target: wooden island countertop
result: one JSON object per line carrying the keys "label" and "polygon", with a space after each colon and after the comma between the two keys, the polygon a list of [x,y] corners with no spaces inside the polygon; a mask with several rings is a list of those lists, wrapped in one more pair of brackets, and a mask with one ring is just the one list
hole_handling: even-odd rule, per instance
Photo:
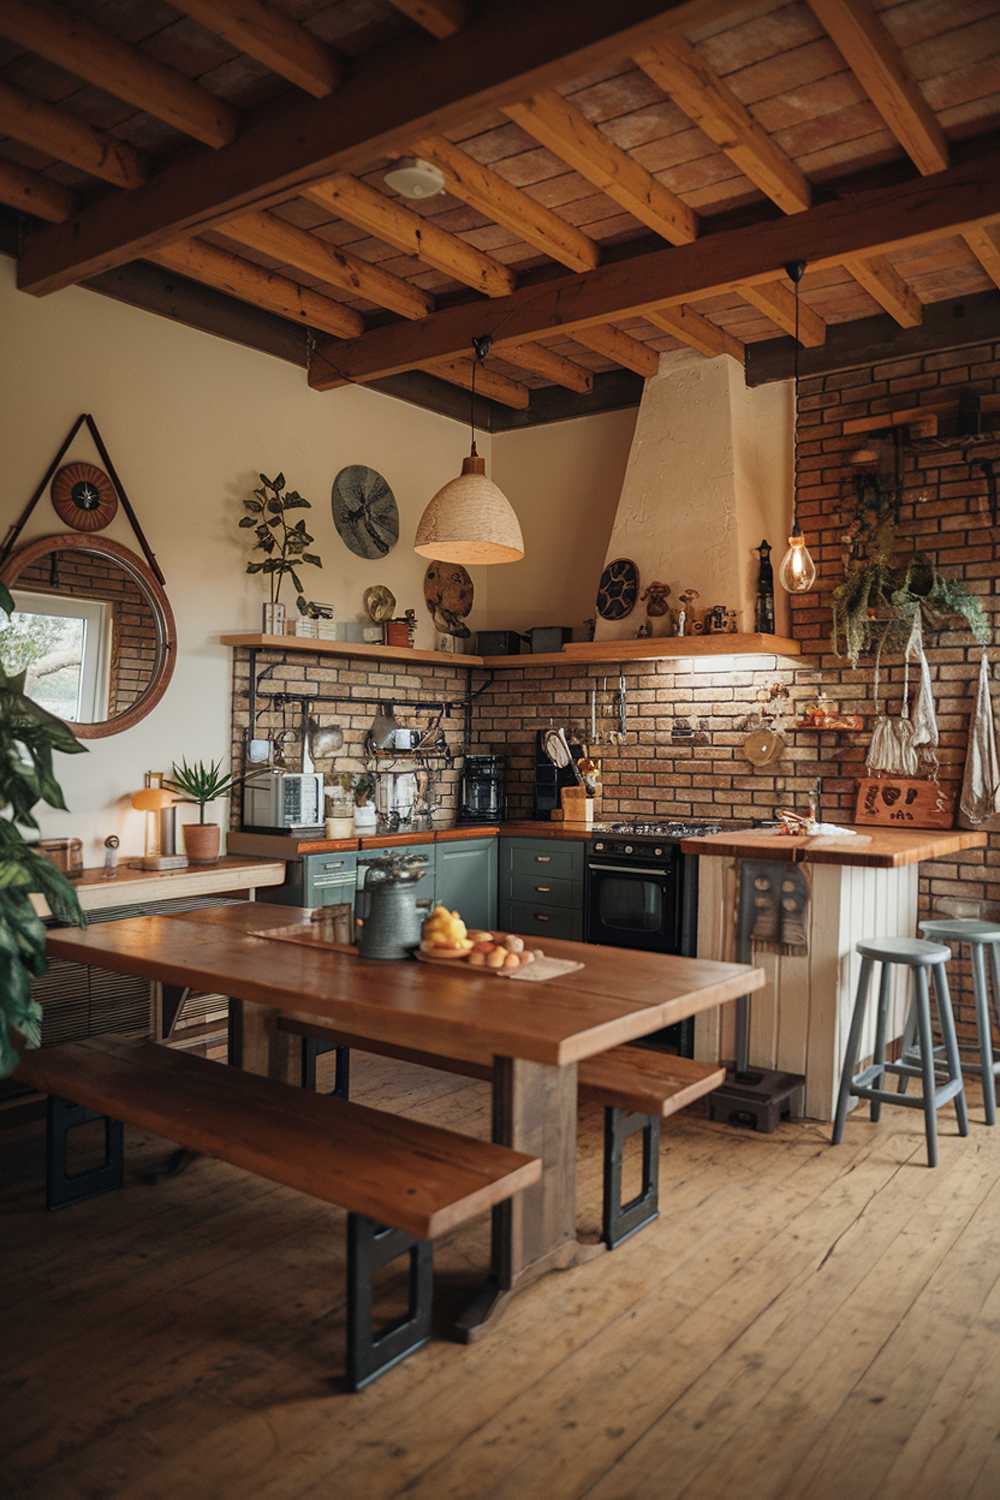
{"label": "wooden island countertop", "polygon": [[832,865],[846,865],[886,869],[892,869],[938,859],[966,850],[984,847],[988,841],[985,833],[969,830],[928,830],[868,828],[858,827],[857,837],[841,836],[794,837],[763,829],[736,830],[686,839],[680,844],[683,852],[702,856],[763,858]]}

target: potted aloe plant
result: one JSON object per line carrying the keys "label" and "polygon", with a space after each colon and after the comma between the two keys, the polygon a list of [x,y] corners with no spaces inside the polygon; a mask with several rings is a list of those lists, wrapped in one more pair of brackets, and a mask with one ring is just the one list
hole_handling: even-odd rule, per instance
{"label": "potted aloe plant", "polygon": [[[15,1071],[24,1047],[38,1047],[41,1037],[41,1009],[31,993],[31,978],[46,972],[46,929],[31,904],[32,893],[43,895],[56,921],[66,925],[86,926],[75,891],[65,875],[33,849],[20,830],[37,833],[38,826],[33,810],[39,801],[62,811],[67,807],[53,772],[53,750],[68,754],[84,753],[86,747],[77,741],[66,724],[29,699],[24,692],[26,671],[7,674],[0,660],[0,1079]],[[0,609],[9,617],[15,610],[9,591],[0,583]]]}
{"label": "potted aloe plant", "polygon": [[189,765],[184,757],[179,767],[175,762],[165,783],[169,790],[180,793],[178,801],[183,804],[199,806],[198,822],[190,822],[183,825],[183,838],[187,857],[193,864],[212,864],[220,858],[221,824],[205,822],[205,812],[207,804],[231,793],[245,778],[222,771],[222,759],[210,763],[200,760]]}

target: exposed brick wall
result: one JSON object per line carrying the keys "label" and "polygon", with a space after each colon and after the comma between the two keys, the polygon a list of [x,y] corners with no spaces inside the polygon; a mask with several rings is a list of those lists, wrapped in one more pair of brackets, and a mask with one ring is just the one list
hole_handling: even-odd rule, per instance
{"label": "exposed brick wall", "polygon": [[[364,740],[375,716],[375,705],[352,700],[377,698],[394,703],[399,725],[425,731],[436,716],[433,711],[407,708],[408,701],[462,700],[468,689],[462,668],[415,665],[411,668],[359,658],[340,658],[293,651],[281,656],[263,655],[258,658],[258,673],[267,672],[260,684],[262,694],[283,691],[338,696],[343,702],[316,705],[314,715],[323,726],[339,724],[345,732],[345,747],[331,760],[316,763],[327,778],[344,771],[358,772],[377,763],[364,756]],[[441,722],[454,762],[450,765],[438,755],[429,758],[435,826],[455,821],[464,730],[461,708]],[[257,716],[256,735],[271,738],[283,729],[289,730],[284,742],[286,761],[291,770],[301,767],[301,717],[297,704],[278,710],[268,704]],[[239,647],[234,653],[233,766],[242,765],[244,732],[249,723],[249,652]],[[417,770],[414,756],[403,753],[378,762],[380,769]],[[240,797],[231,798],[230,825],[240,827]]]}
{"label": "exposed brick wall", "polygon": [[[630,732],[627,747],[600,746],[605,773],[602,817],[768,818],[781,805],[805,806],[805,795],[821,776],[824,814],[837,820],[850,821],[873,719],[873,674],[869,665],[853,670],[830,650],[829,592],[841,576],[842,538],[850,508],[847,457],[861,441],[842,432],[847,419],[955,398],[967,384],[983,392],[1000,391],[1000,345],[980,344],[953,351],[848,370],[802,381],[798,459],[799,515],[820,574],[816,593],[792,599],[794,632],[805,653],[797,664],[735,657],[724,671],[717,659],[629,665],[625,670]],[[900,537],[913,539],[946,571],[963,577],[995,615],[1000,572],[982,475],[974,473],[959,450],[907,454]],[[609,697],[617,683],[617,668],[530,666],[501,672],[475,719],[478,743],[508,753],[511,813],[531,812],[535,729],[567,722],[586,732],[589,690],[606,682]],[[865,731],[849,735],[788,730],[789,752],[772,771],[755,771],[741,754],[742,721],[774,680],[788,686],[787,717],[823,687],[843,710],[865,715]],[[941,780],[958,789],[980,649],[964,628],[926,634],[941,735]],[[989,848],[923,867],[920,902],[926,914],[939,897],[1000,902],[1000,841],[991,836]],[[708,744],[673,744],[671,734],[679,718],[704,724]],[[899,656],[883,660],[883,688],[898,706],[903,674]],[[970,1022],[968,986],[962,983],[960,1016]],[[1000,442],[976,451],[1000,458]],[[777,562],[783,539],[775,537]]]}

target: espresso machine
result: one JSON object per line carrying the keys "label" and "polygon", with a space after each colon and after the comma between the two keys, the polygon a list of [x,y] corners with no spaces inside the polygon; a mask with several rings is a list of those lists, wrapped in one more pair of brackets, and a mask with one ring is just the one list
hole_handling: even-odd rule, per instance
{"label": "espresso machine", "polygon": [[505,756],[491,754],[477,754],[465,756],[461,778],[457,818],[458,823],[493,823],[502,821],[506,812],[505,789]]}

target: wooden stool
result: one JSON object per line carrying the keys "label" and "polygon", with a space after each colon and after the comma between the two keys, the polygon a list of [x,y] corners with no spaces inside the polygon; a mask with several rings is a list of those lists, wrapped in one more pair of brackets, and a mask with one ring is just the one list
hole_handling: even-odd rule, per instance
{"label": "wooden stool", "polygon": [[[979,1063],[962,1062],[963,1071],[979,1075],[982,1083],[986,1125],[994,1126],[997,1118],[996,1078],[1000,1071],[1000,1059],[994,1052],[986,965],[986,949],[990,950],[994,1011],[1000,1028],[1000,924],[972,918],[936,918],[919,922],[920,929],[927,938],[968,944],[970,948],[979,1048]],[[911,1009],[904,1032],[902,1056],[904,1060],[915,1044],[915,1019]]]}
{"label": "wooden stool", "polygon": [[[842,1141],[850,1097],[867,1098],[870,1102],[870,1119],[878,1121],[882,1103],[924,1109],[928,1166],[937,1166],[937,1111],[954,1098],[960,1135],[968,1135],[968,1118],[961,1067],[945,966],[952,954],[943,944],[912,938],[866,940],[856,945],[862,962],[840,1082],[832,1139],[834,1145]],[[894,1063],[885,1061],[887,1020],[892,968],[895,964],[907,967],[913,975],[913,998],[911,1005],[920,1049]],[[881,963],[873,1062],[856,1073],[874,963]],[[933,969],[936,1002],[943,1041],[947,1076],[939,1082],[936,1075],[928,979],[928,969]],[[922,1077],[923,1095],[909,1097],[904,1090],[910,1076]],[[897,1094],[882,1087],[888,1073],[895,1073],[902,1080]]]}

